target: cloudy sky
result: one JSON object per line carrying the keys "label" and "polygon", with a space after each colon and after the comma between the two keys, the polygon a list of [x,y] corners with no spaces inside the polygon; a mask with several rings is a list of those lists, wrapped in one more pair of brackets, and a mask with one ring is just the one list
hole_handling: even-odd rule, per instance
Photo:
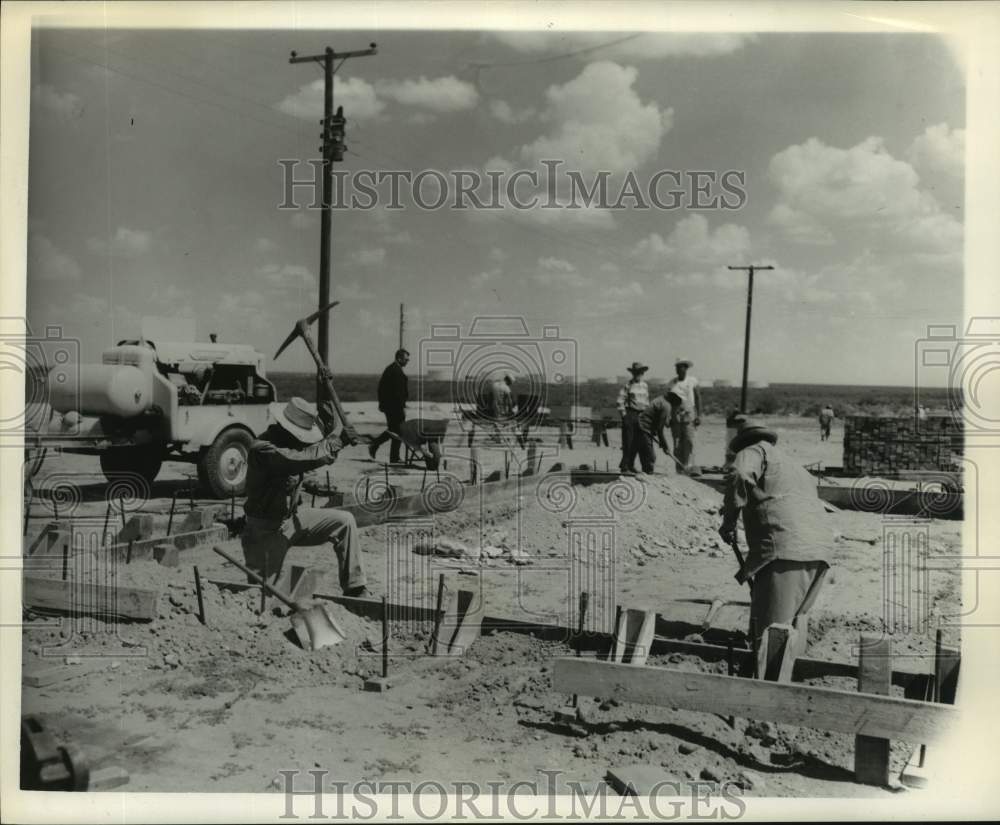
{"label": "cloudy sky", "polygon": [[[740,210],[358,210],[334,213],[333,294],[344,302],[333,314],[333,368],[343,372],[375,371],[392,358],[399,301],[408,305],[408,344],[413,351],[431,323],[468,324],[477,315],[522,315],[533,332],[552,323],[577,343],[581,376],[615,375],[636,358],[666,376],[676,356],[691,357],[701,377],[737,379],[741,370],[746,277],[725,266],[768,262],[777,268],[756,277],[751,378],[772,381],[905,384],[912,382],[914,344],[931,324],[959,323],[962,313],[962,217],[965,91],[962,73],[941,41],[927,34],[657,35],[447,32],[46,31],[36,32],[33,42],[29,204],[28,316],[35,329],[56,323],[81,340],[85,358],[139,331],[143,316],[194,318],[200,337],[249,342],[271,355],[295,320],[315,307],[319,236],[318,211],[282,209],[281,158],[317,158],[322,110],[321,68],[315,64],[288,65],[289,50],[357,49],[377,40],[380,54],[347,62],[337,75],[336,102],[346,107],[348,155],[337,170],[534,169],[542,158],[559,158],[588,176],[600,170],[646,182],[659,170],[744,171],[747,201]],[[308,369],[308,358],[296,347],[277,366]]]}

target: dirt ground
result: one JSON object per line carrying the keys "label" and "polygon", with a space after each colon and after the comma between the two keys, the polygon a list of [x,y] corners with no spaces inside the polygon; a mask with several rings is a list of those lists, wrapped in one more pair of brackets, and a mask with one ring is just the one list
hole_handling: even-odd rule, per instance
{"label": "dirt ground", "polygon": [[[257,594],[228,592],[210,582],[243,578],[207,547],[182,551],[177,569],[142,561],[119,569],[120,582],[159,589],[159,614],[153,622],[110,625],[26,614],[23,636],[24,668],[29,672],[54,664],[79,662],[80,675],[43,687],[23,687],[22,712],[42,714],[53,732],[81,745],[95,764],[120,764],[130,772],[129,791],[281,791],[278,770],[326,769],[339,780],[488,781],[534,779],[540,770],[561,770],[564,778],[592,789],[613,765],[649,763],[681,778],[739,782],[751,796],[879,796],[904,792],[856,785],[853,780],[853,737],[736,720],[735,727],[712,715],[580,698],[590,723],[571,727],[554,721],[554,711],[568,699],[550,690],[551,659],[571,652],[565,645],[507,631],[483,636],[460,658],[425,656],[429,624],[394,624],[390,648],[391,689],[383,694],[364,692],[364,679],[379,671],[381,628],[330,603],[348,641],[323,651],[304,652],[286,635],[288,620],[272,601],[261,615]],[[695,480],[672,473],[661,455],[657,473],[645,482],[630,480],[576,487],[528,484],[506,497],[479,504],[471,487],[462,509],[413,523],[372,526],[361,532],[371,593],[431,607],[438,572],[476,594],[476,606],[487,615],[572,626],[578,590],[569,548],[574,531],[599,529],[613,537],[609,561],[594,589],[610,588],[618,603],[692,621],[705,608],[680,599],[746,600],[748,592],[733,580],[735,560],[715,534],[721,495]],[[842,511],[829,516],[836,561],[811,618],[809,657],[854,662],[859,633],[880,631],[884,609],[883,516]],[[95,458],[51,455],[39,475],[26,548],[53,513],[47,490],[75,479],[77,501],[62,501],[60,515],[100,523],[106,514],[105,487]],[[935,619],[958,611],[959,573],[935,570],[931,574],[925,626],[893,638],[899,669],[923,669],[914,658],[932,651]],[[802,461],[840,465],[841,431],[822,444],[814,421],[774,420],[783,446]],[[168,463],[146,499],[126,502],[127,512],[153,512],[158,529],[165,529],[172,494],[187,487],[190,466]],[[330,482],[351,493],[385,480],[386,469],[358,447],[333,466]],[[617,466],[617,433],[610,448],[590,445],[589,432],[580,432],[572,450],[547,451],[542,464]],[[710,419],[699,431],[698,456],[702,464],[722,464],[724,424]],[[931,554],[960,553],[960,522],[928,522]],[[330,568],[320,592],[339,593],[329,548],[298,548],[289,561]],[[398,536],[409,531],[454,550],[447,558],[399,551]],[[459,434],[448,441],[448,474],[466,478],[469,455]],[[417,470],[389,470],[390,482],[409,492],[436,481]],[[715,626],[740,630],[746,625],[746,608],[732,604],[721,611]],[[725,670],[674,653],[649,662],[682,669]],[[192,565],[204,578],[206,626],[198,621]],[[480,448],[485,473],[505,471],[503,451]],[[609,622],[613,604],[596,598],[591,628]],[[910,753],[906,743],[893,743],[894,773]],[[188,510],[187,492],[181,492],[175,520]],[[239,557],[238,539],[224,545]]]}

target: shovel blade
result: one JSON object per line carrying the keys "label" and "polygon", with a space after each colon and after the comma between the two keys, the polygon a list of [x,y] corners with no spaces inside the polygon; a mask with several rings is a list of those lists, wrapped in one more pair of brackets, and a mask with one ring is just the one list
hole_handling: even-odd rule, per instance
{"label": "shovel blade", "polygon": [[329,615],[323,605],[315,605],[307,610],[295,613],[290,618],[292,630],[296,635],[301,646],[307,650],[318,650],[322,648],[339,644],[345,640],[346,636]]}

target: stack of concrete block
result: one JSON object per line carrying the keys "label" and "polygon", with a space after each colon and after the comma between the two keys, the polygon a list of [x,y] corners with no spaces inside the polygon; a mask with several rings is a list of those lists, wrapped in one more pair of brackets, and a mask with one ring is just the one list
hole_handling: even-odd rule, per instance
{"label": "stack of concrete block", "polygon": [[846,418],[843,448],[843,466],[845,471],[854,475],[877,475],[902,470],[956,471],[960,469],[960,460],[963,450],[963,431],[960,417],[937,416],[920,419],[913,417],[890,417],[850,416]]}

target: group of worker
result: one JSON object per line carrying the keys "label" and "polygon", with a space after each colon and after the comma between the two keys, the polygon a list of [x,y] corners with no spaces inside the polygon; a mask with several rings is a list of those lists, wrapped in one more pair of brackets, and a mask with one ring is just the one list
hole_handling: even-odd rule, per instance
{"label": "group of worker", "polygon": [[[701,424],[701,398],[698,379],[690,372],[693,362],[685,357],[675,361],[675,376],[668,381],[661,394],[651,398],[648,384],[643,377],[648,370],[648,366],[635,360],[628,368],[632,378],[619,390],[617,402],[622,434],[622,456],[619,467],[624,474],[636,475],[635,461],[638,456],[642,473],[647,474],[654,472],[655,460],[654,444],[658,444],[666,455],[672,458],[681,472],[697,475],[699,471],[693,460],[696,428]],[[668,447],[665,435],[668,426],[673,440],[673,451]]]}
{"label": "group of worker", "polygon": [[[832,535],[813,481],[801,464],[777,447],[778,433],[747,418],[738,417],[736,435],[730,442],[720,536],[733,547],[740,560],[738,579],[751,583],[751,638],[756,642],[771,623],[792,624],[813,605],[830,562]],[[315,407],[295,397],[276,416],[275,423],[253,442],[248,454],[245,512],[246,525],[241,536],[247,566],[265,577],[276,578],[290,546],[331,544],[336,553],[341,587],[348,596],[365,596],[367,592],[355,518],[345,510],[300,506],[304,473],[333,463],[343,449],[356,443],[327,401]],[[643,473],[653,472],[653,440],[684,469],[691,474],[695,432],[700,423],[701,405],[697,379],[690,373],[691,360],[677,359],[675,376],[658,396],[651,398],[644,376],[649,367],[636,361],[629,367],[632,377],[618,394],[622,428],[622,472],[634,473],[634,458],[639,457]],[[379,405],[387,420],[387,431],[367,445],[371,456],[384,441],[392,441],[390,459],[398,460],[400,444],[419,444],[421,425],[406,427],[407,380],[403,371],[410,354],[400,349],[379,383]],[[512,414],[509,375],[492,388],[494,412]],[[744,559],[736,542],[738,521],[742,517],[748,552]],[[673,453],[668,449],[664,432],[669,425],[673,436]],[[409,430],[416,435],[399,438]]]}

